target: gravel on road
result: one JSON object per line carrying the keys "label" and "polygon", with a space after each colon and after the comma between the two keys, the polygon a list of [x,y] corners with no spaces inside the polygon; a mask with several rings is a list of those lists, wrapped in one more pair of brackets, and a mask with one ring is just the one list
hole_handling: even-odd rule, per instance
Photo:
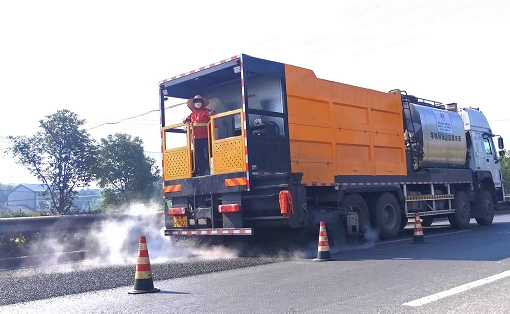
{"label": "gravel on road", "polygon": [[[0,306],[43,299],[92,291],[102,290],[125,286],[134,285],[135,265],[101,266],[86,266],[78,263],[36,268],[4,271],[0,272]],[[167,279],[197,275],[279,262],[284,260],[281,258],[234,258],[230,259],[202,260],[194,260],[164,263],[151,265],[154,276],[154,283],[157,288],[157,281]]]}

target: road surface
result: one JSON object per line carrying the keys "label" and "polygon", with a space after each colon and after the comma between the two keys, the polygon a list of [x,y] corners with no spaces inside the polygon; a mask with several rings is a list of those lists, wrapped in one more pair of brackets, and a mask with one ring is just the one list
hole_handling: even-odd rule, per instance
{"label": "road surface", "polygon": [[[314,262],[309,259],[298,259],[225,271],[167,280],[156,280],[154,285],[162,290],[158,294],[128,295],[129,286],[14,304],[0,307],[0,313],[218,313],[477,313],[510,313],[510,214],[495,216],[494,225],[480,228],[473,220],[468,230],[452,230],[447,223],[435,223],[432,227],[424,229],[426,244],[412,244],[412,229],[406,229],[398,239],[382,242],[372,247],[335,253],[333,262]],[[62,285],[70,284],[63,281]]]}

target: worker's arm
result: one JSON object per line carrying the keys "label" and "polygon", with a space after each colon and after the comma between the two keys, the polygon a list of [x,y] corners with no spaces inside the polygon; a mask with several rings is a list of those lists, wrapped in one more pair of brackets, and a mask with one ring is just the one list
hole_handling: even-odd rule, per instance
{"label": "worker's arm", "polygon": [[191,113],[189,116],[183,119],[183,122],[184,124],[192,122],[191,121]]}

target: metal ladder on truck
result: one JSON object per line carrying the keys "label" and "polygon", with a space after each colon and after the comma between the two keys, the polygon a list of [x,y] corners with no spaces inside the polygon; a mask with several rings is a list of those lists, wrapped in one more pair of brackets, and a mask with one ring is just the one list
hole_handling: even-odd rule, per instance
{"label": "metal ladder on truck", "polygon": [[402,102],[403,112],[404,124],[406,127],[405,131],[407,132],[407,137],[406,145],[409,145],[409,149],[411,157],[411,160],[413,164],[413,169],[416,170],[419,168],[419,156],[416,156],[416,153],[412,146],[418,144],[415,139],[416,131],[414,127],[413,119],[411,110],[410,106],[410,102],[407,93],[404,91],[402,91]]}

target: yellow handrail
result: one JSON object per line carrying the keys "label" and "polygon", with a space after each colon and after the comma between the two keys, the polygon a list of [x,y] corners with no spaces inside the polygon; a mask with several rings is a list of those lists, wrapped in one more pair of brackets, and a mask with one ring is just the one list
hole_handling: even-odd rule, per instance
{"label": "yellow handrail", "polygon": [[183,123],[180,123],[176,124],[163,127],[162,130],[162,131],[166,131],[167,130],[176,128],[184,126],[187,126],[187,124]]}
{"label": "yellow handrail", "polygon": [[212,118],[208,123],[207,129],[208,133],[208,140],[207,147],[208,155],[209,159],[208,160],[209,166],[212,173],[211,164],[210,166],[210,161],[212,157],[211,137],[211,130]]}
{"label": "yellow handrail", "polygon": [[237,113],[242,114],[242,109],[237,109],[235,110],[234,110],[226,112],[215,114],[212,117],[211,115],[211,119],[214,119],[223,117],[235,114]]}
{"label": "yellow handrail", "polygon": [[[161,129],[162,135],[162,147],[165,155],[174,153],[180,151],[183,147],[175,148],[171,149],[167,149],[167,142],[166,140],[167,136],[167,132],[172,129],[180,128],[185,127],[187,139],[187,143],[185,147],[188,147],[187,154],[187,159],[189,163],[187,166],[186,172],[189,177],[192,173],[188,172],[193,168],[191,164],[193,161],[191,155],[191,150],[189,149],[191,142],[191,138],[190,136],[192,131],[189,125],[190,124],[182,123],[166,126]],[[164,173],[165,181],[167,179]],[[166,167],[166,161],[165,163],[164,168]],[[185,178],[183,177],[181,176],[180,178]]]}
{"label": "yellow handrail", "polygon": [[194,134],[193,128],[189,128],[189,124],[187,129],[191,130],[190,135],[188,132],[188,136],[190,140],[190,145],[193,144],[193,148],[192,155],[193,159],[192,160],[192,169],[191,174],[195,173],[196,167],[196,146],[193,132]]}

